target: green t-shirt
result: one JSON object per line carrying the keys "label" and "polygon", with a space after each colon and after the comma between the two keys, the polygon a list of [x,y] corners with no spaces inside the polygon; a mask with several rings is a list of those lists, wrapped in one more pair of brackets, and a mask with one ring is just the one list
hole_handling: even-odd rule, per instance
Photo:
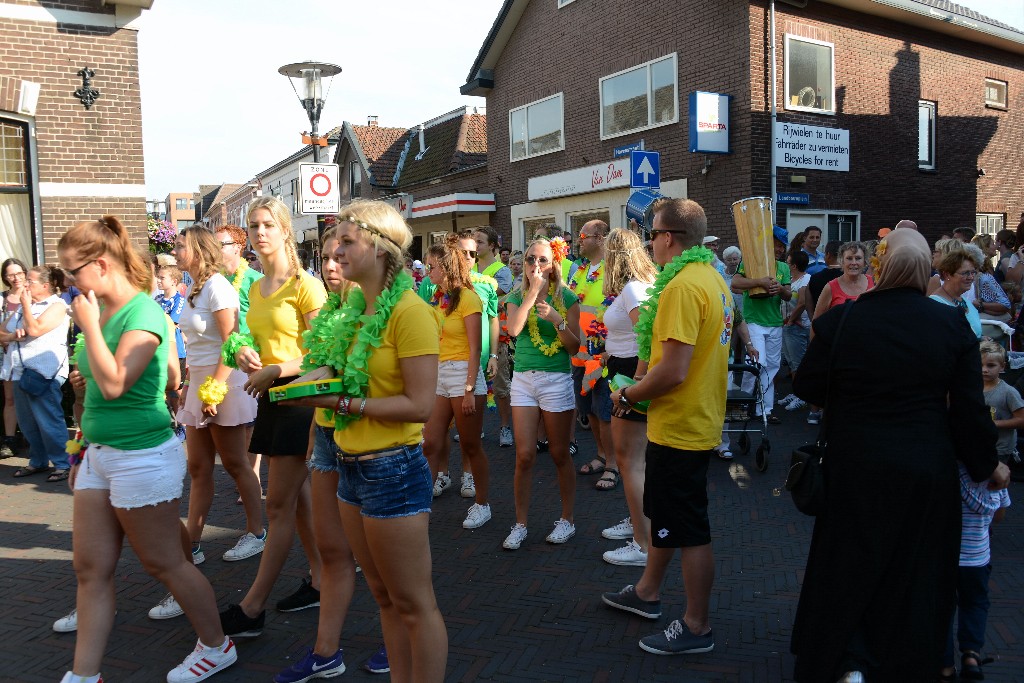
{"label": "green t-shirt", "polygon": [[[477,273],[472,273],[474,288],[482,303],[481,335],[481,359],[480,364],[481,372],[486,367],[490,353],[490,321],[498,316],[498,299],[495,280],[487,276],[481,276]],[[417,291],[418,296],[426,302],[430,302],[434,295],[436,288],[428,278],[423,278]]]}
{"label": "green t-shirt", "polygon": [[[747,322],[765,327],[783,327],[783,319],[781,311],[781,297],[778,295],[760,298],[753,298],[749,295],[749,291],[743,291],[743,314]],[[791,283],[791,276],[788,264],[776,261],[776,280],[782,285],[787,285]],[[738,275],[745,276],[744,265],[741,261],[737,271]]]}
{"label": "green t-shirt", "polygon": [[[540,371],[570,373],[570,353],[563,347],[552,356],[546,356],[535,347],[531,338],[528,320],[516,339],[514,371],[519,372],[533,370]],[[557,338],[557,331],[554,325],[538,317],[538,331],[544,343],[549,344]],[[562,292],[563,301],[566,311],[578,302],[577,296],[565,287]],[[509,294],[506,301],[517,306],[522,306],[523,294],[520,289]],[[553,304],[550,294],[546,299],[546,303]]]}
{"label": "green t-shirt", "polygon": [[[241,334],[249,334],[249,329],[246,320],[246,314],[249,308],[250,303],[249,298],[249,292],[252,284],[263,277],[263,273],[248,267],[243,273],[241,285],[237,288],[239,300],[239,330]],[[234,274],[226,274],[228,281],[234,285]]]}
{"label": "green t-shirt", "polygon": [[160,305],[146,294],[140,292],[111,317],[102,328],[103,339],[113,355],[121,338],[127,331],[140,330],[150,332],[159,338],[159,344],[153,356],[136,382],[122,396],[109,401],[104,398],[93,378],[87,353],[81,353],[78,358],[78,368],[87,381],[81,427],[85,438],[91,443],[101,444],[124,450],[140,450],[158,446],[172,437],[171,421],[165,402],[168,354],[170,346],[167,317]]}

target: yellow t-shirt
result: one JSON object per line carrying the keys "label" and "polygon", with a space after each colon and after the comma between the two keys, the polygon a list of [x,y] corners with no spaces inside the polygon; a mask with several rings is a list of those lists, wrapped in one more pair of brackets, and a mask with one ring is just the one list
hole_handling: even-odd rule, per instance
{"label": "yellow t-shirt", "polygon": [[665,288],[661,294],[653,327],[650,370],[656,368],[662,357],[662,342],[672,339],[695,347],[685,380],[670,392],[651,401],[648,413],[648,437],[651,442],[681,450],[708,450],[720,443],[725,410],[728,369],[728,357],[733,320],[732,299],[723,279],[710,264],[690,263]]}
{"label": "yellow t-shirt", "polygon": [[[368,395],[369,399],[396,396],[404,390],[404,384],[398,359],[429,355],[437,356],[439,352],[440,322],[433,308],[410,290],[405,292],[394,307],[386,329],[381,339],[382,343],[370,356],[367,369],[369,376]],[[345,430],[335,431],[335,441],[346,453],[359,453],[417,444],[422,441],[422,423],[386,421],[365,417],[351,423]]]}
{"label": "yellow t-shirt", "polygon": [[441,316],[442,325],[439,361],[468,361],[471,353],[464,318],[475,313],[481,316],[482,325],[482,304],[479,296],[472,288],[464,288],[461,292],[458,307],[449,315],[445,315],[441,308],[437,309]]}
{"label": "yellow t-shirt", "polygon": [[246,318],[250,333],[260,348],[261,361],[265,365],[282,363],[306,355],[301,333],[306,330],[305,315],[322,307],[326,299],[326,290],[320,281],[303,272],[297,277],[292,277],[275,292],[265,298],[260,291],[261,280],[254,282],[249,291],[250,306]]}

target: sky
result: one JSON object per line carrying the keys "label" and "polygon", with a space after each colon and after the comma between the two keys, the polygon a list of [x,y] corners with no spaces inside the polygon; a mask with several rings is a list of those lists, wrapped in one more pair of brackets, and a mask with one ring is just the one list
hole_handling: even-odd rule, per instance
{"label": "sky", "polygon": [[163,199],[171,192],[195,192],[200,184],[243,183],[299,149],[310,122],[286,78],[276,72],[281,65],[310,60],[337,64],[344,70],[334,78],[320,120],[321,133],[346,121],[366,125],[368,115],[378,115],[379,125],[408,128],[464,105],[484,108],[487,100],[458,93],[500,8],[503,0],[372,0],[366,3],[347,0],[158,0],[140,18],[139,53],[147,198]]}
{"label": "sky", "polygon": [[[319,124],[323,133],[346,120],[365,125],[368,115],[377,115],[381,126],[408,128],[464,105],[485,108],[485,98],[460,96],[459,91],[501,6],[503,0],[369,0],[157,0],[140,20],[139,47],[147,198],[163,199],[171,192],[195,192],[200,184],[242,183],[301,148],[300,135],[310,124],[287,79],[276,72],[283,64],[311,60],[338,64],[344,70],[334,78]],[[1024,0],[963,0],[959,3],[1024,31]]]}

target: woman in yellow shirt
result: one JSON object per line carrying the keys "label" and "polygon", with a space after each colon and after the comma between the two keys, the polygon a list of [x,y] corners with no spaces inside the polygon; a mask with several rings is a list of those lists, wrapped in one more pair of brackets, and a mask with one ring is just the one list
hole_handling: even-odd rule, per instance
{"label": "woman in yellow shirt", "polygon": [[467,461],[475,482],[475,503],[471,506],[463,523],[464,528],[478,528],[492,518],[488,499],[489,471],[480,436],[483,416],[477,408],[477,397],[486,396],[487,388],[480,368],[482,309],[481,299],[473,287],[468,264],[460,248],[458,235],[450,234],[443,243],[432,245],[428,251],[427,266],[430,281],[436,288],[430,303],[441,314],[442,326],[435,404],[424,431],[424,449],[433,474],[437,471],[449,425],[454,416],[462,453]]}
{"label": "woman in yellow shirt", "polygon": [[433,590],[428,524],[434,490],[430,469],[422,450],[422,429],[434,406],[438,367],[440,323],[434,311],[412,291],[412,279],[403,269],[403,254],[412,242],[412,235],[398,211],[381,201],[356,201],[339,213],[337,257],[344,277],[360,287],[348,295],[337,329],[338,347],[329,365],[342,381],[342,394],[301,399],[297,404],[334,409],[340,468],[338,498],[343,526],[357,561],[381,610],[381,621],[393,681],[443,681],[448,649],[446,629]]}
{"label": "woman in yellow shirt", "polygon": [[220,613],[222,623],[227,633],[251,637],[261,635],[265,618],[265,605],[291,548],[298,515],[298,530],[311,568],[311,580],[304,581],[296,593],[278,602],[278,611],[293,611],[319,605],[320,559],[313,540],[307,472],[305,460],[313,412],[310,408],[269,402],[268,389],[299,375],[304,352],[302,337],[327,297],[324,285],[304,271],[297,256],[288,206],[273,196],[256,198],[247,212],[248,237],[259,258],[265,276],[251,285],[249,294],[250,306],[246,316],[250,335],[233,334],[224,345],[223,360],[250,375],[243,389],[258,399],[258,411],[248,451],[269,456],[267,500],[268,535],[255,581],[241,602]]}

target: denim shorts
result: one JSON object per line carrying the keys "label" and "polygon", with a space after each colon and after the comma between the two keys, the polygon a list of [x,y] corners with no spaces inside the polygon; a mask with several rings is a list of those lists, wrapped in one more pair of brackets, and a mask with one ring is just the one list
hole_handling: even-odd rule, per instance
{"label": "denim shorts", "polygon": [[[422,444],[403,446],[379,451],[388,454],[373,459],[348,461],[339,459],[339,480],[337,496],[343,502],[360,507],[362,516],[383,519],[410,516],[425,512],[430,514],[433,497],[433,483],[428,463],[423,453]],[[370,455],[366,453],[354,454],[341,451],[341,456]]]}
{"label": "denim shorts", "polygon": [[589,414],[596,415],[601,422],[610,422],[612,415],[612,407],[610,397],[611,392],[606,378],[600,377],[595,384],[586,394],[582,394],[583,379],[585,374],[585,367],[573,367],[572,374],[575,403],[580,415]]}
{"label": "denim shorts", "polygon": [[333,437],[335,429],[317,424],[314,428],[314,447],[309,463],[310,470],[327,473],[334,473],[339,471],[338,448]]}
{"label": "denim shorts", "polygon": [[[446,398],[462,398],[465,394],[469,363],[465,361],[440,361],[435,395]],[[484,396],[488,393],[485,378],[485,368],[481,367],[477,373],[474,391],[475,396]]]}
{"label": "denim shorts", "polygon": [[110,506],[120,509],[130,509],[155,505],[181,498],[186,467],[185,449],[175,435],[161,444],[151,448],[139,450],[123,450],[100,444],[89,445],[75,481],[75,490],[96,489],[109,491]]}

